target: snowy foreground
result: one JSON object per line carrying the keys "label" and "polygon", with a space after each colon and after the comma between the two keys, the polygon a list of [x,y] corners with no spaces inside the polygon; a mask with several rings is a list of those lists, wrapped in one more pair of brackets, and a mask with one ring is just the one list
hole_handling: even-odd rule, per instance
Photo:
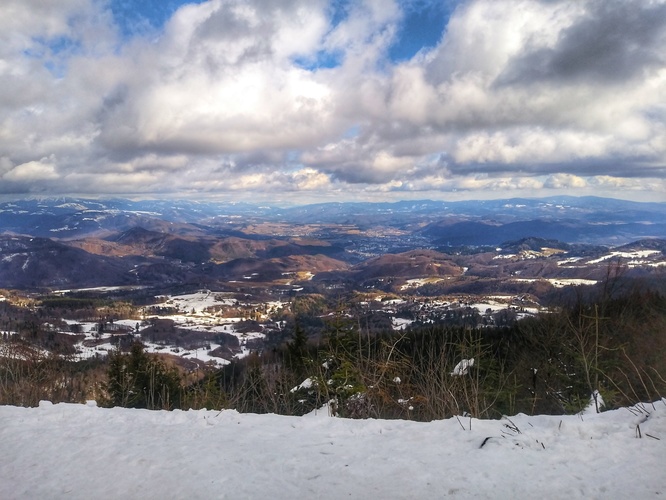
{"label": "snowy foreground", "polygon": [[0,499],[94,498],[133,499],[210,498],[492,498],[666,498],[666,399],[655,403],[584,416],[517,416],[501,420],[451,419],[426,423],[378,420],[350,420],[328,417],[325,411],[301,417],[243,414],[232,411],[157,411],[97,408],[92,401],[86,405],[40,403],[40,408],[0,407]]}

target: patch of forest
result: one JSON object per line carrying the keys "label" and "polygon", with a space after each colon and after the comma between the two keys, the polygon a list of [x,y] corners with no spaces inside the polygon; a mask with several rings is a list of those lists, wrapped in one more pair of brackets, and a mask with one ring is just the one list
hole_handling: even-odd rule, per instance
{"label": "patch of forest", "polygon": [[592,394],[600,393],[607,409],[655,399],[666,394],[666,297],[657,289],[636,285],[619,287],[610,282],[592,294],[563,295],[565,301],[552,311],[501,326],[475,327],[471,324],[416,324],[397,333],[381,318],[341,313],[320,317],[326,308],[323,299],[312,298],[298,303],[281,339],[217,370],[189,373],[165,357],[146,353],[139,342],[118,343],[118,349],[108,357],[78,363],[65,355],[71,350],[69,339],[48,332],[36,345],[60,346],[61,356],[34,348],[29,335],[37,336],[38,317],[44,310],[76,308],[93,311],[86,299],[47,299],[44,309],[19,308],[6,302],[0,303],[0,320],[6,329],[25,328],[25,336],[3,334],[0,340],[0,404],[35,406],[42,398],[57,402],[81,402],[92,398],[105,405],[161,409],[188,408],[233,408],[239,411],[301,415],[327,403],[337,415],[354,418],[396,418],[427,420],[466,415],[496,419],[504,414],[561,414],[578,412],[589,404]]}

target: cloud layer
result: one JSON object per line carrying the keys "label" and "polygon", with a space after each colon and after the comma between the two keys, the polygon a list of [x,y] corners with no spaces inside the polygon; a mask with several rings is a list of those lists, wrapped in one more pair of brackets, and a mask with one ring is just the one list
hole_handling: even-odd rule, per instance
{"label": "cloud layer", "polygon": [[179,7],[162,27],[131,37],[118,24],[109,5],[98,0],[63,0],[49,6],[38,0],[5,0],[0,10],[0,194],[93,194],[260,197],[300,200],[347,198],[409,198],[430,196],[480,198],[520,195],[538,196],[564,192],[664,200],[666,165],[666,0],[475,0],[460,2],[454,9],[436,46],[424,48],[409,60],[393,61],[389,56],[400,40],[412,4],[374,0],[333,5],[323,0],[215,0]]}

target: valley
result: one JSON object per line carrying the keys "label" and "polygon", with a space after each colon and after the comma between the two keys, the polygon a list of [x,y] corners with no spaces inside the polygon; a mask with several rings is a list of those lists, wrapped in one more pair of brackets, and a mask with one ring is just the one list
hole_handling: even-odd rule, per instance
{"label": "valley", "polygon": [[0,205],[0,330],[3,354],[18,359],[43,359],[54,356],[75,363],[102,363],[114,353],[125,352],[137,341],[193,383],[240,360],[276,353],[303,331],[310,346],[324,344],[334,330],[350,328],[379,338],[445,328],[479,331],[511,327],[519,321],[606,293],[609,286],[625,291],[637,287],[663,292],[665,288],[666,256],[665,206],[658,204],[640,204],[608,200],[532,200],[530,210],[516,200],[448,207],[436,202],[378,205],[333,204],[286,209],[186,203],[72,200],[19,201]]}

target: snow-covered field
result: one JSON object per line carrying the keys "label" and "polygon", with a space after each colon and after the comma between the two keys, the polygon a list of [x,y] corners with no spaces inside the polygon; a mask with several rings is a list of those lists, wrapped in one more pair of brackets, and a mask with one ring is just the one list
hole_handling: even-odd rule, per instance
{"label": "snow-covered field", "polygon": [[[85,336],[85,340],[76,344],[77,354],[71,358],[79,361],[99,356],[106,356],[117,349],[111,342],[112,333],[104,333],[96,336],[97,322],[81,322],[70,320],[63,320],[69,324],[78,324],[81,331]],[[208,348],[188,349],[152,342],[148,338],[138,337],[144,345],[146,352],[153,353],[163,353],[190,359],[197,359],[205,363],[221,367],[230,362],[225,359],[208,354],[221,345],[212,341],[208,342]],[[239,337],[241,352],[234,357],[242,358],[250,352],[244,345],[247,340],[257,338],[263,338],[263,334],[258,332],[240,333],[236,332],[231,323],[214,327],[201,328],[208,333],[222,332]],[[114,325],[125,327],[131,331],[135,330],[133,326],[139,323],[135,320],[117,320]],[[192,321],[183,320],[182,324],[175,322],[178,327],[196,329]],[[89,341],[96,340],[95,345],[89,346],[85,345],[85,341]],[[62,333],[73,334],[63,329]]]}
{"label": "snow-covered field", "polygon": [[403,291],[412,288],[417,288],[422,286],[426,284],[433,284],[438,283],[445,280],[445,278],[433,277],[426,277],[424,278],[420,278],[410,279],[406,280],[405,284],[401,285],[400,289]]}
{"label": "snow-covered field", "polygon": [[203,290],[195,293],[176,296],[170,295],[164,297],[164,302],[156,305],[161,306],[169,306],[176,307],[182,310],[188,311],[192,309],[198,310],[202,312],[206,309],[218,305],[230,305],[236,301],[225,296],[225,294],[213,292],[207,290]]}
{"label": "snow-covered field", "polygon": [[38,408],[0,407],[0,499],[63,499],[268,498],[361,498],[365,499],[424,498],[610,498],[658,498],[666,495],[666,399],[655,403],[583,416],[517,416],[501,420],[451,419],[426,423],[378,420],[348,420],[328,417],[325,411],[301,417],[243,414],[232,411],[157,411],[97,408],[92,402],[87,405],[42,403]]}
{"label": "snow-covered field", "polygon": [[562,288],[568,286],[591,286],[597,284],[596,280],[583,279],[567,278],[513,278],[512,281],[517,282],[527,282],[527,283],[539,281],[548,281],[552,285],[557,288]]}
{"label": "snow-covered field", "polygon": [[[195,293],[177,296],[170,295],[161,297],[162,301],[157,303],[156,307],[170,308],[179,312],[175,314],[150,314],[144,320],[130,319],[114,320],[114,327],[136,333],[145,346],[147,353],[164,353],[190,359],[197,359],[202,362],[220,367],[229,364],[228,360],[208,354],[221,346],[212,340],[215,335],[221,333],[238,337],[241,350],[234,356],[241,359],[250,352],[247,346],[248,341],[265,338],[265,334],[260,331],[237,331],[237,325],[244,319],[240,317],[228,317],[226,310],[237,305],[248,308],[253,307],[248,304],[241,304],[224,293],[202,290]],[[209,335],[211,339],[206,348],[186,349],[162,343],[151,342],[149,338],[144,338],[143,333],[150,325],[150,319],[160,319],[172,321],[175,328],[200,332]],[[69,325],[78,325],[78,332],[85,335],[85,339],[76,344],[77,353],[73,359],[82,360],[97,356],[105,356],[116,348],[111,342],[113,333],[109,332],[98,334],[98,322],[63,319]],[[271,313],[285,305],[281,302],[274,301],[253,305]],[[65,334],[73,334],[73,332],[66,330],[58,330]],[[270,327],[279,327],[274,322]]]}
{"label": "snow-covered field", "polygon": [[588,261],[588,264],[596,264],[608,260],[615,258],[634,259],[633,261],[628,264],[638,265],[647,263],[639,259],[645,259],[653,255],[662,253],[658,250],[636,250],[631,252],[614,251],[597,259]]}

